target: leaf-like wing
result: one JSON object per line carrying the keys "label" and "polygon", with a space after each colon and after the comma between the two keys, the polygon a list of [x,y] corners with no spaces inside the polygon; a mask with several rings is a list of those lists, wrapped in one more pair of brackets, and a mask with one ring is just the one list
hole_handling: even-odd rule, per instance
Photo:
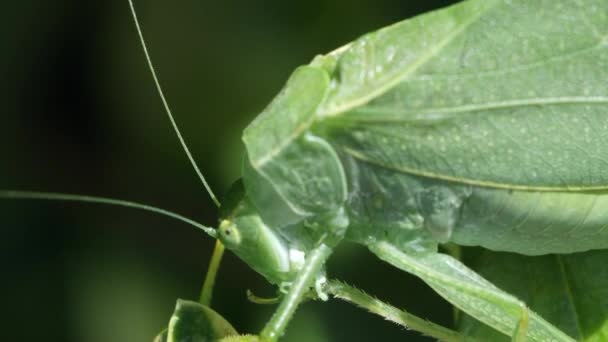
{"label": "leaf-like wing", "polygon": [[[602,250],[566,255],[550,255],[539,257],[527,257],[515,254],[484,251],[477,260],[477,271],[496,285],[526,302],[536,312],[579,341],[608,341],[608,270],[606,266],[608,251]],[[480,338],[484,340],[501,341],[494,332],[467,316],[463,316],[459,328],[468,335]]]}
{"label": "leaf-like wing", "polygon": [[608,2],[604,0],[537,0],[472,0],[399,23],[363,37],[351,44],[340,56],[332,76],[329,96],[317,112],[321,119],[317,126],[332,127],[327,132],[331,141],[343,151],[357,158],[397,171],[472,184],[514,189],[572,191],[608,188]]}

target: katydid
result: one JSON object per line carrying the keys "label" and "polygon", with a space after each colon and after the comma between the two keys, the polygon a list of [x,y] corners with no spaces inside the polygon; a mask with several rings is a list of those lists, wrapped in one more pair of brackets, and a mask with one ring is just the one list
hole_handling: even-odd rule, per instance
{"label": "katydid", "polygon": [[[344,239],[363,245],[381,259],[419,277],[459,309],[518,341],[571,341],[569,337],[527,308],[526,304],[495,287],[455,259],[437,251],[439,243],[452,243],[531,255],[574,252],[608,248],[608,214],[603,210],[608,203],[608,170],[604,133],[608,128],[608,2],[602,0],[566,1],[471,0],[383,28],[296,69],[281,92],[242,133],[246,153],[241,178],[232,186],[222,204],[218,230],[202,228],[283,292],[279,307],[259,335],[260,341],[278,341],[300,302],[308,295],[325,299],[339,287],[327,278],[324,264]],[[583,24],[564,14],[587,10]],[[527,27],[533,22],[537,32],[509,31],[512,26]],[[154,73],[136,18],[135,22],[151,69]],[[172,118],[155,75],[155,79],[168,114]],[[15,197],[28,197],[22,193],[3,193]]]}
{"label": "katydid", "polygon": [[[366,245],[383,260],[425,278],[424,272],[403,262],[419,263],[449,273],[455,267],[450,257],[436,255],[437,242],[450,242],[530,255],[574,252],[608,247],[607,217],[604,212],[606,177],[603,167],[607,149],[597,130],[605,128],[608,103],[606,77],[597,77],[607,69],[596,66],[606,64],[606,36],[590,35],[587,47],[571,47],[559,36],[543,38],[561,43],[551,54],[546,48],[528,49],[507,32],[493,32],[492,27],[509,27],[500,7],[515,6],[516,23],[528,20],[547,20],[538,26],[552,30],[559,12],[580,9],[570,2],[533,3],[498,1],[468,1],[451,8],[409,20],[365,36],[332,54],[315,58],[311,64],[296,70],[281,93],[245,131],[243,137],[247,153],[243,174],[246,195],[234,215],[222,224],[218,237],[245,260],[255,260],[251,265],[277,285],[294,270],[299,280],[324,261],[343,238]],[[239,220],[241,211],[245,217],[267,223],[287,244],[263,267],[228,236],[256,235],[259,229]],[[274,339],[302,294],[292,289],[263,333],[261,338]],[[601,18],[592,24],[575,27],[582,32],[607,32],[606,3],[589,1],[585,7],[597,6]],[[301,268],[293,268],[292,259],[282,260],[295,249],[310,256]],[[521,307],[519,327],[528,326],[526,308],[511,297],[502,299],[514,308]],[[485,76],[504,74],[505,84],[490,85],[483,81]],[[308,285],[322,280],[323,274],[311,274],[301,283]],[[566,128],[576,131],[564,139],[558,135]],[[588,154],[567,153],[583,147]],[[570,87],[563,84],[587,84],[583,87]],[[266,238],[259,248],[268,249]],[[476,48],[465,45],[475,40]],[[543,9],[541,18],[533,15]]]}

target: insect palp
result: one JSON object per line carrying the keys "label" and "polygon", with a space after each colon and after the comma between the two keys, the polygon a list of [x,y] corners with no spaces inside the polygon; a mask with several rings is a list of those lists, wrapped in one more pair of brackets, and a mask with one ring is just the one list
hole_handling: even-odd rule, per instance
{"label": "insect palp", "polygon": [[251,302],[255,304],[265,305],[269,305],[279,303],[282,298],[282,296],[270,297],[269,298],[257,296],[249,289],[247,289],[246,292],[247,299]]}

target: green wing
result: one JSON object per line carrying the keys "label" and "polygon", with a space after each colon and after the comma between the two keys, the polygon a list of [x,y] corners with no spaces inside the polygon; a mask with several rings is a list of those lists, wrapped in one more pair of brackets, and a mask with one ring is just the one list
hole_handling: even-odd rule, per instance
{"label": "green wing", "polygon": [[502,188],[547,191],[576,191],[608,188],[608,2],[604,0],[557,1],[491,0],[473,0],[408,20],[360,38],[341,53],[332,74],[329,95],[318,111],[317,129],[322,129],[337,149],[358,159],[401,172],[470,184]]}

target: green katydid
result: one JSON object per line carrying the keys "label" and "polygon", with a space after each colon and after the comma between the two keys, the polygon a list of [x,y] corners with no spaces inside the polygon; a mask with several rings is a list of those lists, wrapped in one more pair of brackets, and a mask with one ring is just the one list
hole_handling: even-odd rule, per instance
{"label": "green katydid", "polygon": [[[437,245],[448,242],[528,255],[574,252],[608,248],[608,218],[604,212],[608,183],[604,165],[607,152],[602,138],[608,122],[608,67],[608,3],[602,0],[564,1],[472,0],[383,28],[297,69],[272,103],[244,131],[245,158],[242,179],[232,187],[222,205],[222,219],[217,230],[202,228],[285,293],[277,310],[258,337],[263,341],[275,341],[281,336],[302,298],[311,294],[324,299],[340,286],[326,279],[324,265],[336,246],[346,239],[366,246],[381,259],[421,278],[459,309],[518,341],[568,341],[572,339],[528,309],[524,303],[497,288],[448,255],[437,253]],[[509,27],[534,23],[538,31],[524,36],[510,33]],[[582,24],[564,13],[585,11]],[[488,83],[501,74],[503,83]],[[28,195],[21,193],[3,193],[15,197]]]}
{"label": "green katydid", "polygon": [[[451,242],[525,254],[566,253],[608,247],[606,220],[602,208],[604,183],[601,168],[604,155],[603,141],[593,134],[594,121],[605,125],[605,112],[608,102],[605,78],[597,77],[598,63],[605,62],[606,38],[596,32],[606,32],[606,3],[586,2],[585,8],[599,7],[597,21],[576,27],[590,35],[586,46],[570,46],[559,36],[542,39],[555,39],[553,55],[541,47],[534,51],[517,39],[502,31],[491,31],[492,27],[508,27],[508,22],[545,19],[547,31],[566,24],[555,19],[571,3],[512,3],[504,1],[472,1],[398,24],[366,36],[333,54],[318,57],[309,65],[296,70],[279,96],[243,133],[247,151],[243,179],[248,197],[264,223],[283,228],[279,233],[298,247],[303,233],[293,233],[303,221],[310,243],[301,247],[321,264],[338,241],[344,237],[367,246],[383,260],[421,276],[448,298],[452,289],[444,289],[453,280],[435,283],[437,268],[446,274],[464,272],[450,258],[433,253],[437,242]],[[246,224],[237,221],[219,234],[229,248],[239,250],[226,234],[242,235]],[[580,147],[581,138],[596,159],[584,154],[571,154],[568,161],[578,157],[574,167],[565,167],[562,153]],[[570,121],[581,122],[575,128],[587,133],[569,140],[554,135]],[[281,309],[261,336],[270,337],[282,328]],[[491,298],[509,303],[515,311],[521,306],[520,317],[527,317],[526,308],[513,298]],[[505,84],[489,85],[482,78],[497,73],[504,74]],[[472,315],[505,332],[510,330],[480,313]],[[500,8],[514,6],[517,20],[504,15]],[[461,292],[482,292],[464,283]],[[280,277],[267,272],[269,280],[279,283]],[[534,14],[541,8],[546,12],[539,18]],[[545,85],[547,75],[554,77],[549,86]],[[521,81],[521,88],[506,88]],[[265,271],[279,264],[278,257]],[[493,288],[487,295],[500,297]],[[466,47],[468,41],[475,41],[476,47]],[[586,85],[571,88],[563,83]],[[553,133],[555,143],[546,142]],[[520,167],[511,167],[516,159]],[[287,300],[284,308],[293,307]]]}

